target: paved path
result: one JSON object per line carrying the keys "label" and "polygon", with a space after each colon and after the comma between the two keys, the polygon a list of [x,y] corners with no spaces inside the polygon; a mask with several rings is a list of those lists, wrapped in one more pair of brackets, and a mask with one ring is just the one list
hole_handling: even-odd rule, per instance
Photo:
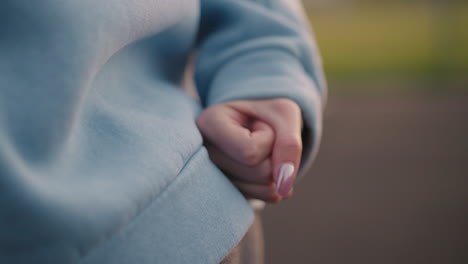
{"label": "paved path", "polygon": [[407,97],[389,96],[331,97],[326,115],[324,140],[317,163],[299,185],[293,198],[277,206],[267,208],[264,214],[267,252],[267,263],[367,264],[468,263],[468,96],[420,96],[412,95]]}

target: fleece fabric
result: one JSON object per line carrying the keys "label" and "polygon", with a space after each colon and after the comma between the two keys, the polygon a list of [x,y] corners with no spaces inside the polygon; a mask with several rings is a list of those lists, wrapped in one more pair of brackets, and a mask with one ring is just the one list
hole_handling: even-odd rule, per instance
{"label": "fleece fabric", "polygon": [[[205,107],[232,100],[285,97],[294,100],[301,107],[307,130],[303,167],[312,160],[320,138],[325,85],[319,56],[299,2],[295,0],[2,0],[0,4],[0,263],[68,264],[73,263],[91,264],[218,263],[242,237],[252,221],[252,211],[242,195],[210,161],[195,122],[196,118]],[[188,60],[195,55],[194,77],[201,101],[193,99],[180,88]]]}

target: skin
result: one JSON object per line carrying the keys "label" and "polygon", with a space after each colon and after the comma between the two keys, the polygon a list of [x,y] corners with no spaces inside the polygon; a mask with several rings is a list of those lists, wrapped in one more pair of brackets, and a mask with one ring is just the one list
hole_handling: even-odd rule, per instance
{"label": "skin", "polygon": [[[299,106],[294,102],[285,98],[275,98],[277,99],[253,100],[240,100],[214,105],[204,110],[197,120],[197,124],[202,134],[211,159],[230,179],[235,186],[248,198],[258,199],[271,203],[276,203],[292,195],[293,185],[300,162],[302,151],[302,141],[301,137],[302,123],[302,116]],[[276,191],[276,185],[281,166],[286,163],[292,163],[295,169],[292,176]]]}

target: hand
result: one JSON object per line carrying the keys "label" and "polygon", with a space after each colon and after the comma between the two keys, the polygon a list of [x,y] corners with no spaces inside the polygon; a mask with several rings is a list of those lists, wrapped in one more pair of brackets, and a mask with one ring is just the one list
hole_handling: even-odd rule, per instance
{"label": "hand", "polygon": [[300,108],[296,103],[288,99],[281,98],[277,99],[255,100],[243,100],[224,103],[212,106],[203,111],[197,120],[197,124],[203,136],[211,159],[230,179],[233,183],[246,197],[259,199],[268,202],[276,203],[292,194],[293,184],[297,174],[302,152],[302,141],[301,137],[302,119]]}

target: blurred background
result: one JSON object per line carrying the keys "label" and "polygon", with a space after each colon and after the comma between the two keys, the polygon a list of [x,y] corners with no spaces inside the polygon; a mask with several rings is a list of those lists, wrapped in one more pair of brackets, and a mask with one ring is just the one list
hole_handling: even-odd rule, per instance
{"label": "blurred background", "polygon": [[321,150],[314,166],[297,185],[294,197],[278,205],[267,207],[263,215],[266,241],[267,263],[315,263],[326,264],[357,263],[364,264],[409,263],[440,264],[468,263],[468,1],[435,0],[431,1],[337,0],[304,0],[322,54],[330,90],[328,104],[325,115],[324,134]]}

